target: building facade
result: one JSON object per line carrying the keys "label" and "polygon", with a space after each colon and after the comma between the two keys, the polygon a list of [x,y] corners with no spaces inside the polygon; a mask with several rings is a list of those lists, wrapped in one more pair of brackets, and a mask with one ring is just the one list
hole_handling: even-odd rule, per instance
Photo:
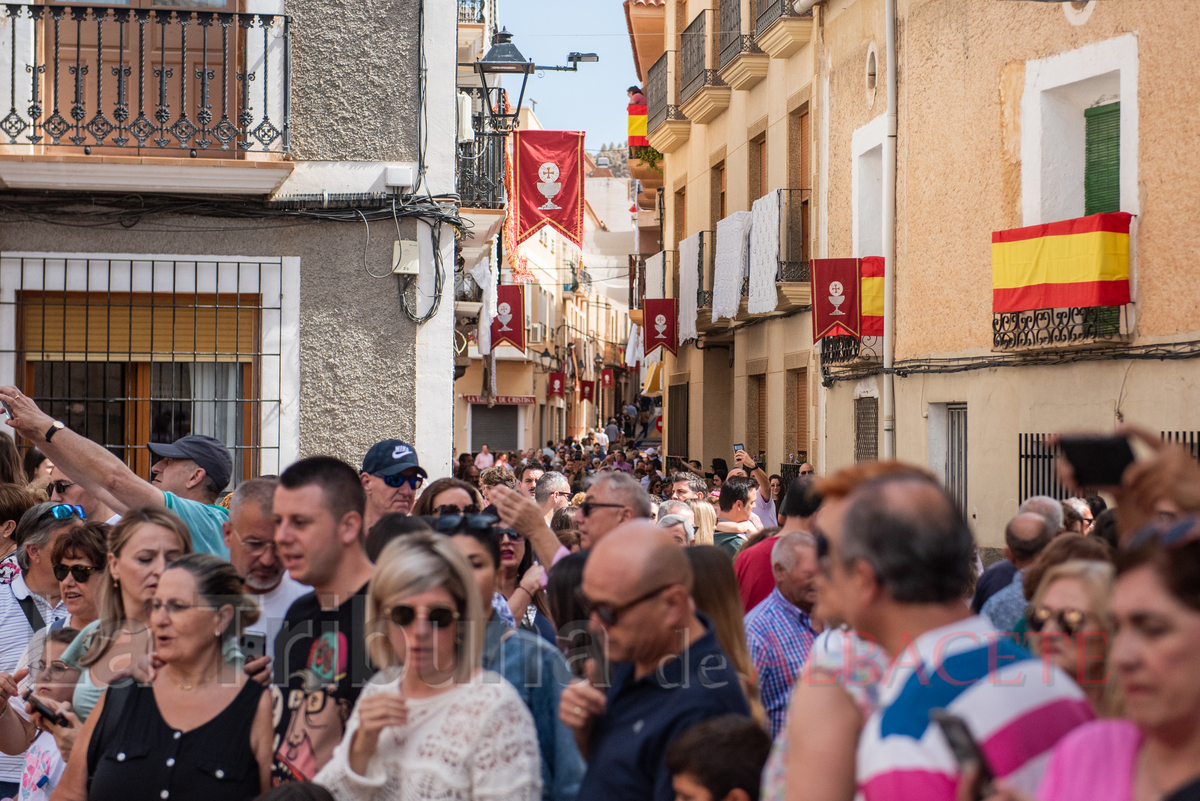
{"label": "building facade", "polygon": [[235,451],[235,479],[278,472],[300,456],[329,452],[358,465],[370,444],[390,436],[412,441],[432,474],[449,472],[453,350],[452,268],[456,233],[453,52],[454,9],[400,1],[383,16],[369,3],[198,0],[194,4],[137,0],[127,4],[68,7],[60,3],[9,6],[0,35],[11,98],[0,150],[0,383],[14,383],[78,432],[105,444],[147,477],[150,458],[144,444],[196,432],[219,437]]}
{"label": "building facade", "polygon": [[[782,352],[814,352],[808,363],[812,458],[821,472],[884,455],[927,466],[942,478],[986,546],[1001,544],[1004,524],[1029,494],[1060,494],[1045,435],[1070,430],[1105,432],[1131,422],[1195,445],[1200,419],[1185,401],[1200,381],[1196,274],[1188,264],[1198,236],[1186,220],[1192,189],[1186,178],[1200,154],[1178,144],[1191,138],[1190,114],[1200,91],[1178,77],[1182,59],[1197,38],[1177,25],[1178,5],[1154,0],[1064,2],[828,0],[814,5],[806,24],[791,4],[765,27],[741,28],[740,54],[757,46],[767,54],[765,77],[743,90],[757,53],[739,73],[737,54],[721,65],[723,45],[709,46],[700,88],[669,82],[671,59],[684,60],[685,46],[668,32],[711,13],[670,0],[663,7],[667,34],[668,105],[650,136],[666,154],[666,217],[683,208],[689,225],[703,222],[725,196],[723,211],[744,209],[755,187],[753,150],[735,157],[743,125],[751,143],[762,108],[776,108],[766,119],[767,183],[777,187],[799,151],[810,189],[805,254],[818,258],[884,256],[891,266],[888,320],[895,341],[826,339],[812,349],[808,324],[767,346],[768,433],[774,409],[787,408],[786,381],[771,383],[771,367]],[[1132,214],[1129,242],[1130,303],[993,312],[992,233],[1116,212]],[[734,334],[732,378],[733,437],[741,437],[754,390],[739,374],[743,341],[748,361],[760,357],[753,339]],[[888,178],[888,60],[895,59],[895,182]],[[775,126],[808,103],[810,136],[797,148]],[[808,37],[785,59],[774,31],[782,19]],[[889,53],[886,12],[894,7],[897,46]],[[894,186],[894,216],[887,214],[889,185]],[[705,367],[725,354],[703,353]],[[724,153],[725,175],[713,177]],[[713,147],[717,128],[729,132]]]}

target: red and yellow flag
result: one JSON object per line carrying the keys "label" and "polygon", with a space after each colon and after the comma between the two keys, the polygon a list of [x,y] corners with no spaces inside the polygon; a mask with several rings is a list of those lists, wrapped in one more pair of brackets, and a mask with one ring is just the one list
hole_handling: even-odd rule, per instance
{"label": "red and yellow flag", "polygon": [[648,145],[647,133],[648,121],[648,107],[643,104],[632,104],[627,107],[628,113],[628,145],[631,147]]}
{"label": "red and yellow flag", "polygon": [[1132,214],[1116,212],[997,232],[992,234],[993,313],[1005,313],[1049,308],[1118,306],[1130,303],[1129,268],[1129,229]]}
{"label": "red and yellow flag", "polygon": [[873,336],[880,337],[884,335],[884,274],[885,266],[883,257],[863,257],[861,261],[861,322],[862,336]]}

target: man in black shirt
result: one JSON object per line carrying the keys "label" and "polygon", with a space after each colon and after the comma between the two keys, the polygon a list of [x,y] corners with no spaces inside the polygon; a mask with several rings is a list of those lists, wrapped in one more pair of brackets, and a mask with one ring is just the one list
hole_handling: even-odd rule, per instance
{"label": "man in black shirt", "polygon": [[293,579],[313,587],[314,592],[298,598],[288,611],[275,643],[276,709],[282,712],[276,728],[277,745],[272,772],[273,784],[309,780],[323,767],[342,738],[346,722],[362,688],[372,673],[365,641],[366,588],[374,569],[362,547],[365,494],[357,473],[350,466],[332,457],[318,456],[299,461],[282,473],[274,496],[275,542],[280,560]]}

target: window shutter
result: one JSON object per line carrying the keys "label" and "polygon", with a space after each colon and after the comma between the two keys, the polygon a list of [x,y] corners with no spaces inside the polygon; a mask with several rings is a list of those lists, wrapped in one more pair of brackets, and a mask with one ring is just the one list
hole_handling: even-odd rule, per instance
{"label": "window shutter", "polygon": [[801,451],[807,451],[809,438],[808,427],[808,380],[807,369],[795,370],[796,389],[795,393],[796,401],[796,440],[795,449]]}
{"label": "window shutter", "polygon": [[752,455],[761,462],[767,450],[767,400],[766,375],[756,377],[757,389],[757,453]]}
{"label": "window shutter", "polygon": [[855,462],[878,460],[878,399],[873,397],[863,397],[854,400],[855,424]]}
{"label": "window shutter", "polygon": [[1085,143],[1085,215],[1120,211],[1120,160],[1119,156],[1120,142],[1120,103],[1117,102],[1084,110],[1086,128]]}

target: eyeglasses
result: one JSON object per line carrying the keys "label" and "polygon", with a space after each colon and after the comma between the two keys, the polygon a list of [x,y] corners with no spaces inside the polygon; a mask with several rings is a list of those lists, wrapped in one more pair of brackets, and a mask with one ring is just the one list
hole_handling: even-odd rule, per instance
{"label": "eyeglasses", "polygon": [[76,669],[61,661],[55,661],[48,663],[40,660],[32,663],[29,666],[31,676],[40,676],[41,673],[48,670],[48,678],[52,681],[56,681],[69,672]]}
{"label": "eyeglasses", "polygon": [[1070,637],[1082,630],[1087,616],[1085,612],[1074,609],[1051,610],[1048,606],[1030,606],[1026,614],[1029,631],[1040,632],[1050,620],[1054,620],[1062,632]]}
{"label": "eyeglasses", "polygon": [[479,531],[489,531],[499,521],[496,516],[488,514],[465,514],[461,515],[445,515],[435,519],[432,524],[435,530],[444,534],[451,535],[463,529],[469,529]]}
{"label": "eyeglasses", "polygon": [[260,556],[268,550],[275,551],[277,547],[275,541],[265,541],[254,538],[241,540],[242,546],[248,556],[255,558]]}
{"label": "eyeglasses", "polygon": [[472,504],[465,507],[461,507],[451,504],[436,507],[433,511],[435,516],[440,517],[447,515],[478,514],[481,510],[477,505]]}
{"label": "eyeglasses", "polygon": [[64,581],[68,574],[72,576],[76,582],[82,584],[88,582],[93,573],[99,571],[100,568],[81,565],[73,565],[69,566],[61,564],[55,564],[53,567],[53,573],[57,581]]}
{"label": "eyeglasses", "polygon": [[81,519],[85,519],[86,515],[82,507],[78,505],[64,504],[60,504],[52,507],[47,511],[57,520],[67,520],[77,516]]}
{"label": "eyeglasses", "polygon": [[406,484],[414,490],[420,487],[423,482],[423,477],[416,475],[407,476],[400,474],[385,476],[380,477],[388,487],[395,488],[399,488]]}
{"label": "eyeglasses", "polygon": [[580,586],[575,589],[576,598],[585,614],[589,617],[594,613],[604,626],[616,626],[621,616],[636,606],[653,598],[676,584],[663,585],[627,603],[620,605],[614,605],[601,602],[593,603],[583,592]]}
{"label": "eyeglasses", "polygon": [[555,497],[555,498],[563,496],[570,498],[573,494],[569,491],[555,491],[550,493],[551,497]]}
{"label": "eyeglasses", "polygon": [[497,530],[497,536],[500,541],[506,538],[515,543],[519,543],[524,542],[525,537],[511,529],[507,528]]}
{"label": "eyeglasses", "polygon": [[802,470],[797,472],[800,475],[810,475],[814,474],[814,470]]}
{"label": "eyeglasses", "polygon": [[60,495],[64,494],[68,488],[76,486],[76,483],[62,481],[62,480],[50,482],[49,487],[56,493]]}
{"label": "eyeglasses", "polygon": [[590,516],[595,509],[602,508],[625,508],[625,504],[604,503],[600,503],[587,500],[581,504],[580,508],[585,518]]}
{"label": "eyeglasses", "polygon": [[213,609],[213,607],[190,604],[186,604],[173,600],[164,601],[161,599],[155,598],[148,602],[149,609],[153,614],[165,609],[169,617],[173,618],[183,613],[196,608],[205,609]]}
{"label": "eyeglasses", "polygon": [[[439,605],[419,608],[425,610],[425,615],[431,627],[435,629],[444,629],[453,626],[459,617],[459,612],[451,607]],[[392,623],[401,628],[406,628],[412,625],[417,618],[419,609],[408,604],[400,604],[393,607],[388,615]]]}

